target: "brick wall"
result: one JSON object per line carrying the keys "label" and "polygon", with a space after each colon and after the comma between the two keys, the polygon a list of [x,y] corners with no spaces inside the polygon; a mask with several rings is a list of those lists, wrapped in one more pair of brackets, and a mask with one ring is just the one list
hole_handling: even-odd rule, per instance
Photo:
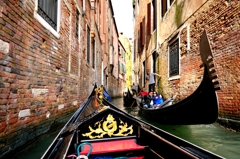
{"label": "brick wall", "polygon": [[[196,3],[194,0],[190,1],[180,0],[174,2],[164,16],[158,15],[158,47],[157,72],[162,76],[161,80],[157,80],[158,91],[166,98],[173,96],[176,92],[178,94],[177,99],[180,100],[185,98],[194,92],[201,82],[203,75],[203,69],[199,67],[201,64],[201,59],[199,49],[200,36],[202,35],[204,29],[207,30],[210,43],[212,49],[217,73],[221,88],[217,93],[220,108],[218,122],[226,126],[236,130],[240,130],[240,94],[240,82],[239,77],[240,73],[239,69],[240,49],[239,45],[240,41],[239,32],[240,34],[240,5],[239,0],[234,0],[230,1],[226,0],[221,0],[217,1],[211,0],[197,1],[200,3]],[[180,41],[180,76],[175,79],[170,79],[168,76],[168,68],[169,64],[168,51],[171,40],[177,37]],[[140,10],[138,15],[138,5],[135,6],[135,25],[134,36],[137,42],[139,29],[142,18],[148,14],[146,12],[147,2],[140,1]],[[137,52],[139,62],[138,69],[142,74],[142,62],[145,61],[146,67],[150,67],[152,64],[150,53],[146,51],[146,44],[140,54]],[[157,1],[158,7],[160,6],[161,1]],[[142,79],[140,73],[140,83],[145,79]]]}
{"label": "brick wall", "polygon": [[[240,4],[238,0],[230,1],[221,0],[217,1],[209,0],[186,21],[173,35],[179,32],[180,46],[180,56],[181,78],[177,80],[173,80],[169,81],[163,77],[161,81],[163,92],[165,96],[171,96],[174,92],[178,92],[178,98],[183,99],[192,93],[198,86],[202,78],[203,70],[199,68],[201,61],[199,54],[199,48],[200,36],[205,28],[207,30],[210,40],[210,44],[213,52],[214,60],[221,88],[217,93],[220,111],[219,112],[219,118],[218,122],[226,126],[236,130],[240,130],[240,98],[239,94],[240,90],[240,82],[239,77],[240,73],[239,68],[240,50],[239,46],[240,42],[239,32],[240,34],[240,25],[239,21],[240,17]],[[161,73],[167,75],[168,57],[168,42],[166,42],[160,45],[159,51],[163,54],[160,56],[159,67]],[[190,27],[190,49],[187,49],[188,46],[187,41],[187,25],[183,25],[187,23]]]}
{"label": "brick wall", "polygon": [[[95,20],[91,16],[90,3],[86,3],[86,14],[80,17],[79,23],[82,29],[80,33],[80,41],[76,36],[76,5],[71,0],[65,1],[61,1],[60,5],[61,11],[59,37],[54,35],[34,18],[34,1],[16,1],[10,0],[8,1],[0,1],[0,153],[0,157],[10,152],[20,146],[48,131],[54,122],[66,122],[70,114],[74,112],[89,94],[92,89],[95,82],[100,81],[101,74],[93,70],[91,66],[86,63],[86,26],[88,25],[92,29],[92,19]],[[101,58],[101,42],[97,36],[96,39],[97,59]],[[101,71],[101,62],[98,62],[96,69]],[[82,6],[79,7],[82,14]]]}

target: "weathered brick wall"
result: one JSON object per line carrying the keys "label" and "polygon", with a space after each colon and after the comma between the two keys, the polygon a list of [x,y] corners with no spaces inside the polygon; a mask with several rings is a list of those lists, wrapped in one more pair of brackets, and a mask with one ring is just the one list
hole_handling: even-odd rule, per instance
{"label": "weathered brick wall", "polygon": [[[0,157],[8,153],[32,139],[48,131],[54,122],[61,121],[66,122],[68,116],[74,112],[82,102],[89,94],[96,79],[92,69],[86,62],[86,23],[91,27],[90,3],[86,3],[86,13],[84,17],[79,20],[82,28],[81,33],[81,41],[80,45],[75,35],[76,31],[76,7],[72,1],[61,1],[61,16],[59,38],[56,37],[44,27],[33,17],[35,4],[34,1],[16,1],[10,0],[8,1],[0,1],[0,153]],[[97,66],[100,71],[101,63]]]}
{"label": "weathered brick wall", "polygon": [[112,75],[110,75],[108,79],[109,81],[109,85],[107,90],[111,97],[121,97],[123,94],[123,88],[125,88],[125,82],[122,80],[118,78],[118,79]]}
{"label": "weathered brick wall", "polygon": [[219,122],[227,126],[240,131],[240,77],[240,72],[239,68],[240,64],[240,27],[240,0],[228,1],[222,1],[224,0],[214,3],[209,6],[208,14],[212,18],[201,18],[209,21],[207,26],[210,37],[211,44],[216,63],[217,71],[221,87],[221,91],[218,91],[218,97],[220,105]]}
{"label": "weathered brick wall", "polygon": [[[240,2],[237,0],[229,1],[221,0],[219,1],[209,0],[184,23],[190,25],[190,50],[187,49],[187,26],[183,24],[177,32],[179,32],[180,44],[180,55],[181,79],[168,81],[164,75],[161,83],[163,90],[164,96],[170,96],[177,92],[178,92],[178,98],[183,99],[192,93],[197,87],[202,79],[203,69],[199,68],[201,61],[199,49],[200,36],[205,28],[207,30],[214,58],[217,73],[221,88],[221,90],[217,92],[220,108],[218,121],[228,127],[238,130],[240,130],[240,104],[239,106],[240,99],[239,78],[240,72],[239,70],[240,50],[239,46],[240,42],[239,32],[240,34],[240,25],[239,21],[240,17]],[[160,72],[166,76],[168,72],[168,43],[166,42],[159,47],[159,51],[161,54],[158,63]]]}

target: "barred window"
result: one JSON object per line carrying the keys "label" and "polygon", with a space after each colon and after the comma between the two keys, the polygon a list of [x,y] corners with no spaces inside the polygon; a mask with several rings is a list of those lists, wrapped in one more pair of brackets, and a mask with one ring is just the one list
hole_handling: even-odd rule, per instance
{"label": "barred window", "polygon": [[174,76],[179,75],[179,39],[178,39],[172,43],[169,47],[169,77],[170,77]]}
{"label": "barred window", "polygon": [[53,30],[57,30],[57,15],[58,9],[57,11],[58,5],[58,0],[38,0],[38,9],[37,13],[53,28],[55,29]]}
{"label": "barred window", "polygon": [[76,37],[79,37],[79,16],[80,14],[77,8],[76,13]]}
{"label": "barred window", "polygon": [[87,27],[87,63],[90,64],[90,29],[91,28]]}
{"label": "barred window", "polygon": [[95,40],[92,40],[92,68],[96,69],[95,68]]}

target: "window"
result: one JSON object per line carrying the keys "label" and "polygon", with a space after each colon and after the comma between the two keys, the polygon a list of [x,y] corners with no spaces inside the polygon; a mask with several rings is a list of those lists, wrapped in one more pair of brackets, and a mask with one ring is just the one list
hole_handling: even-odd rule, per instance
{"label": "window", "polygon": [[145,21],[146,21],[145,17],[143,17],[142,26],[142,48],[145,44],[146,42],[146,37],[145,32],[146,30],[145,25]]}
{"label": "window", "polygon": [[79,16],[80,14],[77,8],[76,11],[76,37],[79,37]]}
{"label": "window", "polygon": [[163,18],[165,14],[170,7],[174,1],[175,0],[161,0],[161,6],[162,16]]}
{"label": "window", "polygon": [[118,61],[118,71],[120,74],[120,69],[121,65],[120,61]]}
{"label": "window", "polygon": [[156,19],[157,15],[156,5],[157,1],[153,0],[152,3],[152,11],[151,12],[152,16],[151,19],[152,17],[151,21],[153,30],[155,30],[157,27],[157,17]]}
{"label": "window", "polygon": [[134,41],[134,58],[133,60],[135,63],[136,59],[136,55],[137,57],[136,51],[137,53],[136,48],[136,44],[137,46],[136,42],[136,38]]}
{"label": "window", "polygon": [[141,51],[140,46],[141,40],[140,35],[141,37],[140,32],[141,26],[140,24],[140,29],[138,31],[138,43],[137,47],[138,49],[137,48],[139,54]]}
{"label": "window", "polygon": [[179,75],[179,39],[176,40],[172,43],[171,44],[169,47],[169,77],[173,77],[174,76]]}
{"label": "window", "polygon": [[152,2],[149,2],[147,6],[147,27],[146,32],[147,36],[151,34],[156,28],[156,13],[157,15],[155,8],[155,2],[156,4],[155,0],[152,0]]}
{"label": "window", "polygon": [[88,26],[87,29],[87,63],[90,64],[90,30]]}
{"label": "window", "polygon": [[143,61],[142,64],[142,84],[144,88],[145,86],[146,82],[145,78],[146,80],[146,72],[145,61]]}
{"label": "window", "polygon": [[37,12],[51,27],[55,29],[53,30],[57,30],[57,21],[58,5],[58,0],[38,0],[38,8]]}
{"label": "window", "polygon": [[156,64],[157,54],[155,50],[152,54],[152,64],[153,72],[156,72],[156,67],[157,65]]}
{"label": "window", "polygon": [[95,40],[92,40],[92,68],[96,69],[95,68]]}
{"label": "window", "polygon": [[161,3],[162,18],[164,16],[167,10],[167,0],[162,0]]}
{"label": "window", "polygon": [[143,33],[142,29],[143,30],[142,26],[142,22],[140,23],[139,36],[139,43],[140,41],[139,46],[139,52],[143,51],[142,50],[142,31]]}

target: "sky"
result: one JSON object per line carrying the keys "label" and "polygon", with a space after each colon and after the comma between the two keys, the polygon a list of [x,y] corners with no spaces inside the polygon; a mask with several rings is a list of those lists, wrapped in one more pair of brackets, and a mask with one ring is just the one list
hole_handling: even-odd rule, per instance
{"label": "sky", "polygon": [[117,27],[119,33],[122,32],[123,32],[123,35],[129,38],[133,38],[133,13],[132,0],[112,0],[112,4],[114,12],[114,15]]}

